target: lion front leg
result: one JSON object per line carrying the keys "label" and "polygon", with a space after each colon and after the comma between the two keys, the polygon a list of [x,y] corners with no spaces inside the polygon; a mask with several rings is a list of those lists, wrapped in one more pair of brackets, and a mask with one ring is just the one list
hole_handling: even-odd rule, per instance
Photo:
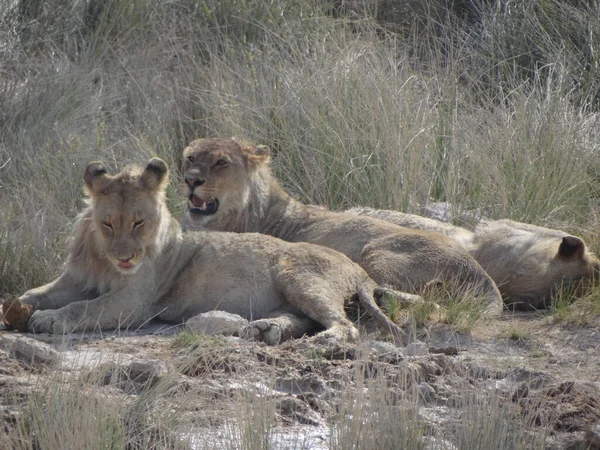
{"label": "lion front leg", "polygon": [[53,281],[47,284],[27,291],[19,298],[22,303],[32,306],[34,310],[42,310],[62,308],[70,303],[88,299],[88,296],[80,282],[75,280],[67,271]]}
{"label": "lion front leg", "polygon": [[38,333],[50,333],[59,334],[88,331],[96,329],[117,329],[140,325],[151,318],[150,311],[150,304],[145,300],[151,296],[135,295],[125,292],[108,293],[93,300],[80,301],[69,304],[59,309],[39,310],[34,313],[29,322],[29,330]]}

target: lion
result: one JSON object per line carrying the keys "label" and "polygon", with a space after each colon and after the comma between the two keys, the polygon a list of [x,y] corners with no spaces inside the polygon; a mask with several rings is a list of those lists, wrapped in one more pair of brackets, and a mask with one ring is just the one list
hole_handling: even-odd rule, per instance
{"label": "lion", "polygon": [[355,340],[359,331],[346,316],[344,308],[347,301],[358,298],[360,304],[384,330],[392,333],[395,339],[400,340],[403,332],[377,306],[373,296],[377,286],[360,267],[338,252],[311,244],[285,242],[265,235],[210,232],[182,233],[179,224],[170,214],[165,203],[165,188],[168,181],[168,168],[162,159],[152,158],[145,168],[129,167],[115,175],[109,175],[104,165],[98,162],[90,163],[84,173],[85,189],[89,198],[88,205],[77,217],[73,241],[63,273],[49,284],[27,291],[19,298],[23,303],[34,306],[35,311],[28,322],[33,332],[62,333],[94,329],[113,329],[139,326],[154,318],[170,323],[181,323],[199,314],[219,309],[251,320],[243,334],[274,344],[289,338],[302,336],[317,323],[326,329],[317,337]]}
{"label": "lion", "polygon": [[270,167],[270,150],[265,146],[252,144],[233,138],[211,138],[192,141],[183,151],[183,194],[188,200],[189,207],[180,220],[184,230],[208,229],[221,231],[254,232],[271,235],[292,242],[306,242],[322,245],[341,252],[360,265],[375,282],[382,286],[405,292],[421,294],[440,286],[456,299],[468,296],[479,298],[485,315],[498,316],[502,309],[501,296],[493,281],[473,258],[457,242],[439,233],[403,228],[375,218],[355,216],[328,211],[302,204],[289,196],[272,174]]}
{"label": "lion", "polygon": [[420,216],[415,214],[403,213],[397,211],[376,209],[367,207],[355,207],[344,211],[344,213],[355,215],[374,217],[406,228],[433,231],[447,236],[457,242],[464,248],[468,249],[473,237],[472,231],[444,222],[430,218]]}
{"label": "lion", "polygon": [[587,247],[582,239],[561,231],[508,220],[483,220],[476,224],[473,232],[457,226],[412,214],[393,211],[359,207],[350,209],[345,213],[375,217],[405,227],[437,231],[455,240],[473,256],[497,284],[506,304],[517,310],[534,310],[548,308],[559,293],[583,296],[594,283],[600,270],[599,260]]}

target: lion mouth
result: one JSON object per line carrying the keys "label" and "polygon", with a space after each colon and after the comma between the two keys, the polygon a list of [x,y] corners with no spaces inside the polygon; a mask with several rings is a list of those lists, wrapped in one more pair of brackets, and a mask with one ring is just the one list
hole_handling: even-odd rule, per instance
{"label": "lion mouth", "polygon": [[214,199],[207,201],[197,196],[192,194],[189,198],[190,209],[189,210],[191,213],[203,215],[212,215],[216,213],[218,209],[219,205],[218,199]]}

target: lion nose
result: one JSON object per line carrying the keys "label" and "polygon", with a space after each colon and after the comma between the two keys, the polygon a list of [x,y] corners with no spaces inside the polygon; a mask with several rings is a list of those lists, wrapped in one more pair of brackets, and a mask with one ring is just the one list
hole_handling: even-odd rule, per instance
{"label": "lion nose", "polygon": [[185,181],[189,186],[193,188],[201,185],[204,184],[205,180],[200,178],[187,177],[186,176]]}

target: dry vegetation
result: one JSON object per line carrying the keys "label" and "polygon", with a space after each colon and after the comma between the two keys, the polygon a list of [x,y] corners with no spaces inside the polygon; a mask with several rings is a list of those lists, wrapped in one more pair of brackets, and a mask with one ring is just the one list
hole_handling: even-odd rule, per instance
{"label": "dry vegetation", "polygon": [[[600,5],[594,0],[417,1],[365,0],[334,2],[277,0],[179,0],[15,0],[0,7],[0,294],[17,294],[51,279],[59,271],[74,217],[82,205],[81,174],[88,161],[103,159],[112,170],[157,154],[177,170],[181,148],[192,139],[206,136],[241,135],[271,147],[278,176],[299,199],[335,208],[362,205],[413,212],[428,201],[447,201],[459,209],[481,208],[490,218],[506,218],[579,232],[598,251],[597,229],[600,182]],[[177,448],[174,437],[155,430],[179,416],[177,408],[159,420],[153,413],[173,395],[166,380],[119,404],[93,394],[97,382],[74,375],[70,382],[57,378],[38,387],[12,431],[10,448],[141,448]],[[340,393],[330,431],[330,448],[398,448],[424,448],[415,399],[407,394],[409,408],[390,396],[387,376],[365,377],[361,371],[352,388]],[[526,434],[527,420],[515,421],[496,395],[464,395],[464,427],[449,436],[458,448],[544,448],[540,437]],[[240,396],[227,448],[273,448],[268,430],[277,413],[272,404]],[[576,306],[557,302],[556,317],[569,323],[587,324],[600,313],[597,291]],[[170,209],[177,215],[182,206],[175,176],[168,194]],[[469,315],[460,310],[445,312],[445,320],[472,327]],[[509,339],[528,342],[521,330],[508,330]],[[194,337],[183,336],[179,345],[192,346]],[[437,311],[421,311],[420,324]],[[107,386],[121,383],[116,377]]]}

